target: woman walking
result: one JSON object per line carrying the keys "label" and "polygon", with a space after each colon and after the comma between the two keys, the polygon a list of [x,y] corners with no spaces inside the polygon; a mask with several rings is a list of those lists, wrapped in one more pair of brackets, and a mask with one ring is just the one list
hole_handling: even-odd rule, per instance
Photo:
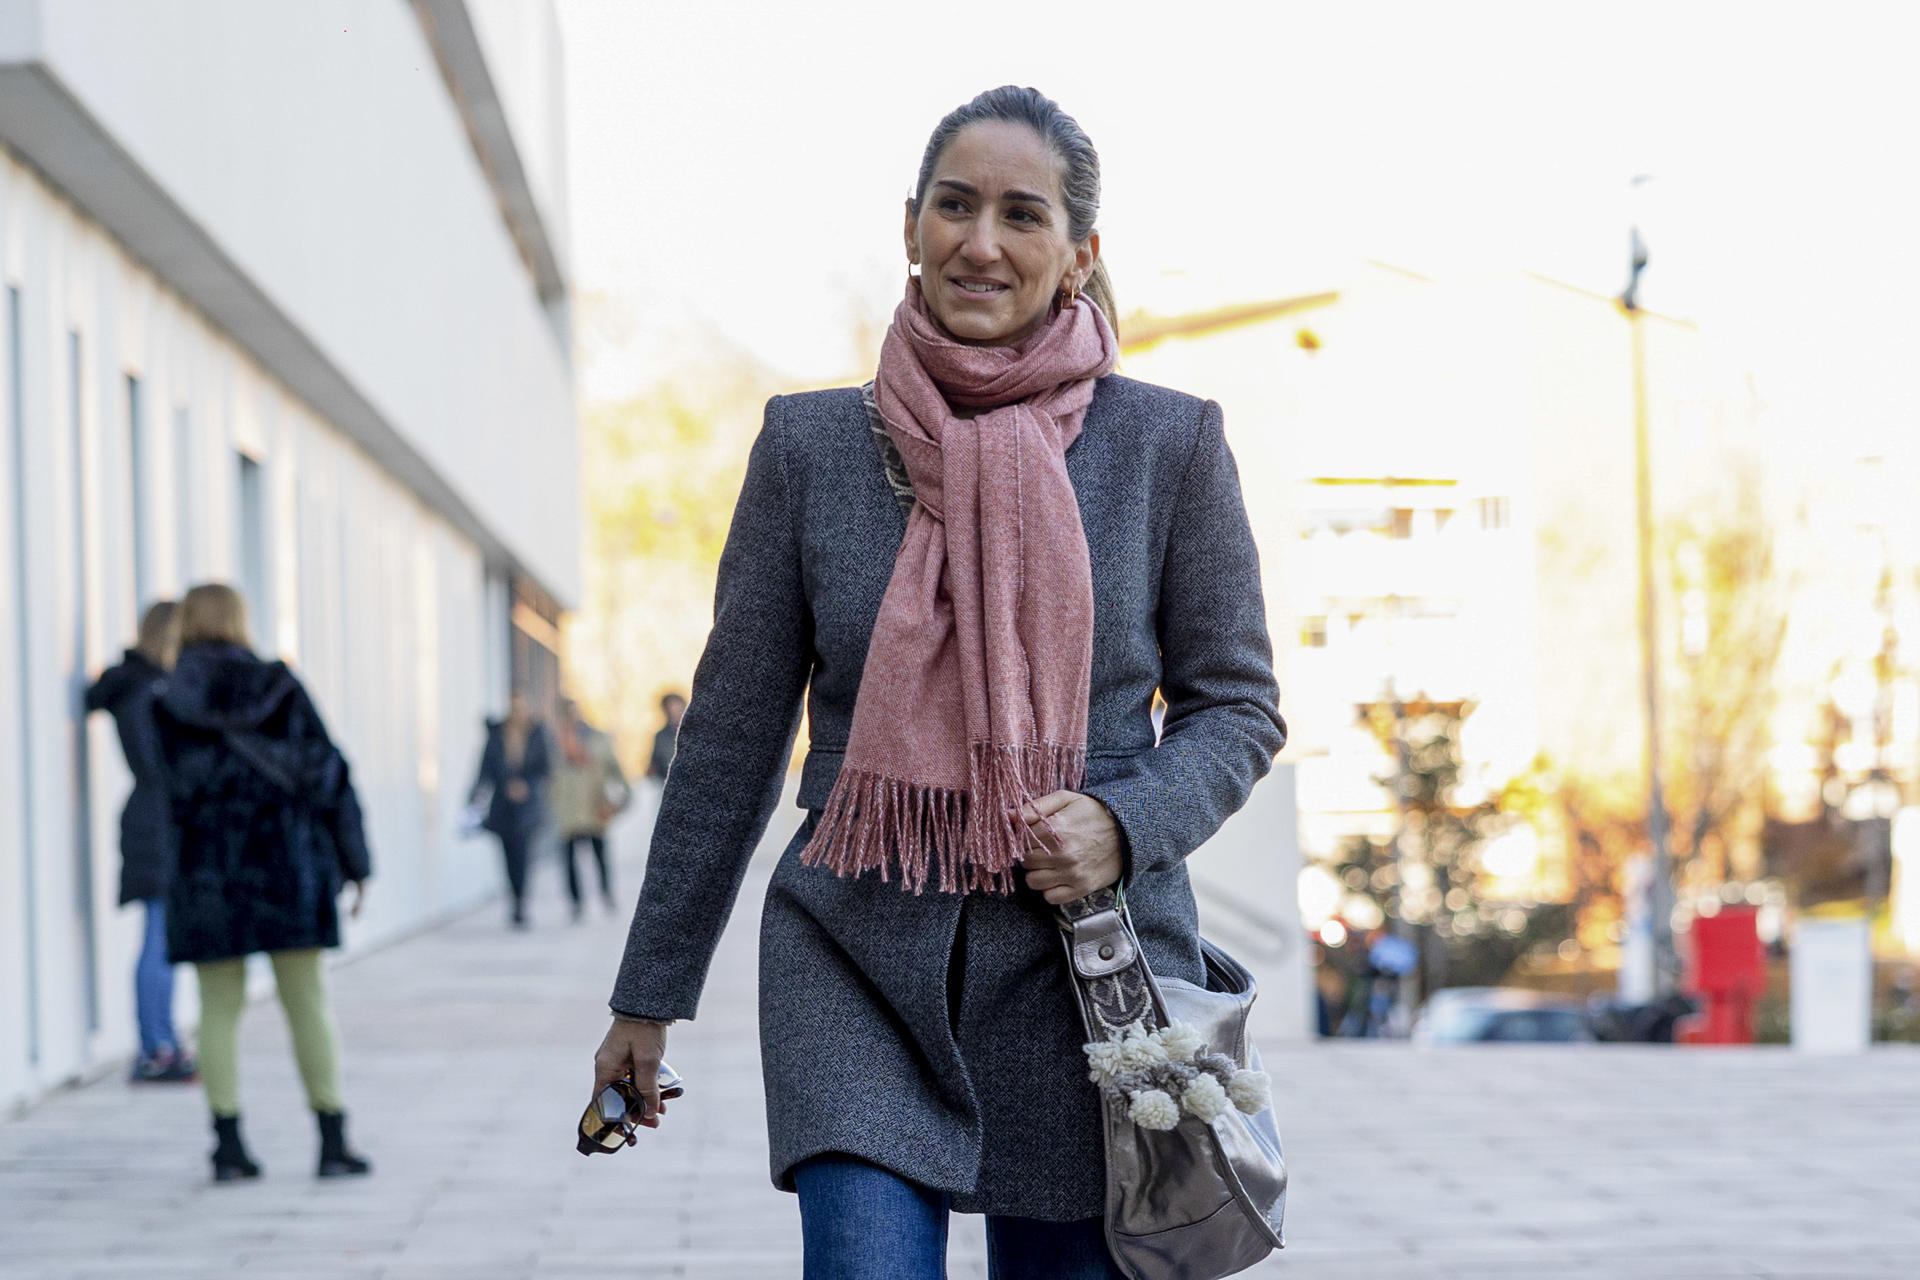
{"label": "woman walking", "polygon": [[528,867],[533,842],[546,817],[541,789],[551,770],[546,732],[533,716],[530,700],[521,689],[510,693],[508,713],[504,720],[487,722],[487,738],[468,803],[477,805],[488,795],[484,827],[500,839],[510,895],[510,924],[517,929],[527,928],[525,902]]}
{"label": "woman walking", "polygon": [[[775,398],[753,450],[721,565],[714,626],[696,675],[595,1070],[597,1084],[632,1074],[650,1127],[659,1123],[655,1078],[671,1021],[693,1017],[712,952],[753,848],[775,804],[804,692],[811,740],[798,798],[808,817],[773,873],[761,925],[762,1042],[774,1182],[798,1193],[808,1277],[940,1277],[949,1211],[985,1213],[993,1276],[1075,1280],[1118,1275],[1104,1247],[1101,1114],[1051,907],[1119,882],[1155,973],[1203,981],[1195,905],[1182,860],[1240,806],[1284,742],[1253,542],[1217,405],[1117,376],[1111,292],[1099,258],[1097,153],[1079,125],[1036,90],[1007,87],[980,95],[934,129],[904,214],[910,280],[868,387]],[[1151,716],[1156,689],[1168,704],[1161,734]]]}
{"label": "woman walking", "polygon": [[141,1048],[129,1077],[136,1083],[188,1082],[197,1078],[197,1064],[180,1043],[173,1024],[174,970],[167,953],[166,896],[175,861],[175,835],[152,718],[152,700],[175,661],[179,635],[177,609],[171,600],[152,603],[141,619],[137,644],[87,690],[85,702],[88,711],[105,710],[112,716],[134,784],[120,817],[121,874],[119,904],[141,903],[144,911],[144,938],[135,973],[136,1015]]}
{"label": "woman walking", "polygon": [[570,697],[558,703],[555,726],[561,754],[549,787],[574,921],[582,919],[583,893],[576,857],[579,845],[587,844],[597,867],[601,898],[609,912],[615,909],[606,841],[607,827],[611,819],[626,808],[632,792],[615,755],[611,738],[582,719],[578,705]]}
{"label": "woman walking", "polygon": [[340,945],[336,898],[346,883],[354,887],[352,915],[360,912],[371,863],[349,770],[304,688],[283,663],[262,661],[250,651],[244,603],[236,591],[220,583],[192,587],[180,605],[180,658],[154,706],[154,722],[167,771],[180,858],[168,892],[167,919],[170,957],[196,965],[201,1003],[201,1068],[218,1144],[211,1157],[217,1182],[256,1177],[262,1172],[242,1143],[237,1032],[246,1001],[246,956],[268,954],[309,1105],[316,1115],[320,1138],[319,1177],[365,1174],[371,1166],[347,1147],[337,1041],[325,985],[323,950]]}

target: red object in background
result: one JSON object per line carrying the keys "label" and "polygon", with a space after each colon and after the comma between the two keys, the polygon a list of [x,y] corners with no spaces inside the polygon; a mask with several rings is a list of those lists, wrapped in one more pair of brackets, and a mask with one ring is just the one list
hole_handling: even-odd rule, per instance
{"label": "red object in background", "polygon": [[1764,950],[1757,935],[1757,910],[1749,906],[1730,906],[1711,916],[1698,916],[1693,922],[1689,987],[1704,1003],[1704,1016],[1684,1035],[1687,1042],[1706,1044],[1751,1044],[1754,1039],[1754,1012],[1766,982]]}

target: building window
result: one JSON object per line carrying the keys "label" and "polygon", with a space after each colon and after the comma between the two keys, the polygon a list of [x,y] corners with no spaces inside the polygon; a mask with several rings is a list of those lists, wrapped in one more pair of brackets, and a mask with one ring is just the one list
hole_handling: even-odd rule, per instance
{"label": "building window", "polygon": [[91,768],[84,693],[88,683],[87,548],[88,508],[85,463],[86,452],[84,403],[85,375],[82,336],[76,329],[68,334],[70,482],[70,557],[67,576],[72,595],[69,665],[70,718],[73,815],[74,903],[83,953],[82,973],[87,1031],[98,1031],[100,1023],[96,934],[93,904],[94,867],[92,829]]}
{"label": "building window", "polygon": [[1414,512],[1408,508],[1394,508],[1390,514],[1389,537],[1395,540],[1406,540],[1411,538]]}
{"label": "building window", "polygon": [[1484,497],[1477,500],[1481,529],[1489,531],[1508,529],[1511,520],[1510,499],[1506,497]]}
{"label": "building window", "polygon": [[192,426],[189,410],[183,405],[173,411],[173,432],[175,501],[173,515],[177,542],[175,578],[182,593],[193,580],[194,485]]}
{"label": "building window", "polygon": [[1328,619],[1324,616],[1307,616],[1301,620],[1300,643],[1302,648],[1326,648],[1328,641]]}
{"label": "building window", "polygon": [[257,460],[239,453],[235,560],[239,575],[239,586],[245,598],[252,621],[252,638],[256,646],[266,652],[270,607],[267,502],[264,468]]}
{"label": "building window", "polygon": [[141,379],[129,373],[126,378],[127,406],[127,468],[132,556],[132,587],[135,620],[153,595],[153,553],[151,520],[152,512],[147,480],[149,448],[145,426]]}
{"label": "building window", "polygon": [[25,1022],[27,1062],[38,1065],[41,1056],[38,970],[38,908],[36,903],[35,774],[30,744],[32,686],[30,658],[30,560],[28,552],[28,520],[27,445],[24,406],[21,298],[19,288],[9,286],[6,293],[7,411],[12,484],[10,496],[13,549],[13,627],[15,695],[19,800],[15,829],[19,836],[25,991]]}

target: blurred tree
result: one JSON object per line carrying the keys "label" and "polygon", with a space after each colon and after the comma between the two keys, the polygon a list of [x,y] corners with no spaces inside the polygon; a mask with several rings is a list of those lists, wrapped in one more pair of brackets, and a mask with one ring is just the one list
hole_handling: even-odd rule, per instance
{"label": "blurred tree", "polygon": [[[658,698],[669,690],[686,691],[711,624],[715,575],[750,450],[770,395],[806,389],[748,354],[701,320],[675,309],[634,310],[614,297],[588,290],[576,314],[579,356],[585,386],[632,385],[622,375],[635,367],[662,371],[631,394],[590,399],[582,410],[581,452],[585,534],[583,600],[565,624],[566,681],[589,715],[614,733],[624,762],[644,764],[651,735],[661,722]],[[898,280],[889,268],[885,278],[851,274],[835,283],[838,305],[824,308],[828,326],[844,326],[852,374],[831,385],[855,385],[870,375],[891,317]]]}
{"label": "blurred tree", "polygon": [[1666,792],[1672,815],[1672,851],[1679,879],[1711,883],[1758,874],[1758,844],[1764,816],[1770,720],[1776,703],[1775,675],[1787,631],[1786,594],[1775,571],[1773,524],[1764,506],[1755,465],[1734,460],[1716,485],[1669,526],[1671,589],[1677,601],[1679,663],[1671,667],[1668,687]]}
{"label": "blurred tree", "polygon": [[1547,790],[1564,834],[1569,907],[1573,915],[1573,935],[1584,948],[1595,949],[1620,942],[1625,913],[1622,874],[1628,858],[1647,849],[1644,803],[1634,782],[1556,777],[1542,762],[1535,774],[1552,780]]}
{"label": "blurred tree", "polygon": [[583,606],[567,620],[565,654],[569,684],[590,715],[615,734],[623,760],[643,768],[652,732],[660,724],[659,697],[668,690],[686,690],[708,630],[715,574],[750,449],[768,396],[783,388],[771,370],[717,342],[703,359],[680,361],[671,376],[626,399],[587,406],[582,421],[585,551]]}
{"label": "blurred tree", "polygon": [[1393,761],[1392,770],[1376,779],[1394,801],[1397,831],[1395,838],[1353,837],[1342,846],[1332,870],[1350,896],[1369,901],[1420,949],[1422,993],[1445,986],[1497,984],[1520,955],[1540,942],[1556,942],[1568,934],[1572,913],[1563,905],[1492,897],[1480,855],[1488,842],[1521,820],[1503,810],[1502,796],[1464,803],[1459,800],[1463,768],[1459,731],[1473,708],[1469,703],[1398,698],[1390,693],[1360,708],[1360,717]]}
{"label": "blurred tree", "polygon": [[[1661,539],[1662,616],[1673,657],[1663,662],[1663,786],[1670,814],[1670,840],[1677,884],[1702,886],[1761,874],[1759,848],[1764,826],[1769,733],[1778,664],[1786,633],[1786,589],[1775,569],[1774,531],[1753,460],[1738,455],[1721,458],[1714,476],[1697,479],[1682,513],[1664,522]],[[1580,942],[1589,949],[1618,941],[1622,916],[1621,877],[1628,856],[1646,851],[1645,780],[1637,775],[1584,775],[1542,758],[1525,780],[1557,814],[1568,874],[1569,897]]]}

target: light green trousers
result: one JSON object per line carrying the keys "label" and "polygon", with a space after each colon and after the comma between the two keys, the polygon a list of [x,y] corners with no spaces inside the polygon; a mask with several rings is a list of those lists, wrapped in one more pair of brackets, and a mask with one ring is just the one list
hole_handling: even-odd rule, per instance
{"label": "light green trousers", "polygon": [[[335,1030],[328,1005],[321,949],[269,952],[279,998],[289,1024],[296,1060],[311,1108],[317,1111],[343,1111]],[[246,1002],[245,959],[196,963],[202,1012],[198,1038],[199,1064],[210,1108],[215,1117],[239,1116],[238,1029]]]}

